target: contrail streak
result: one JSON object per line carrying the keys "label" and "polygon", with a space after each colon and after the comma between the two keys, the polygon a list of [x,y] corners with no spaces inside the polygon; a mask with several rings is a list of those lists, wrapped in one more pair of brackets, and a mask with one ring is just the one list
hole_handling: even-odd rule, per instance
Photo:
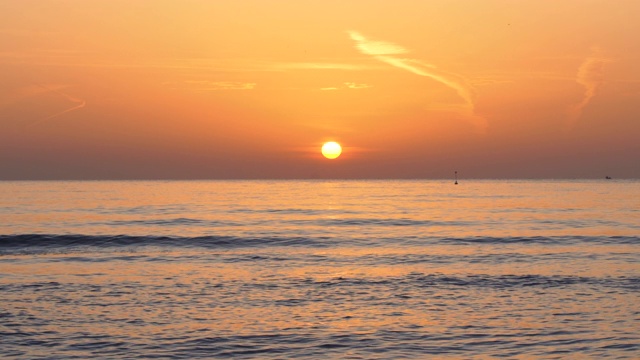
{"label": "contrail streak", "polygon": [[467,110],[471,120],[480,130],[484,131],[486,127],[486,121],[482,118],[474,114],[474,110],[473,93],[472,88],[462,76],[455,74],[442,71],[438,69],[433,65],[414,59],[410,59],[398,57],[398,55],[410,52],[402,47],[392,43],[370,40],[359,33],[354,31],[349,31],[350,38],[356,42],[356,48],[364,54],[369,55],[377,60],[398,68],[408,71],[417,75],[430,78],[456,91],[459,97],[463,99]]}
{"label": "contrail streak", "polygon": [[31,127],[51,119],[58,117],[62,115],[76,110],[82,108],[86,106],[86,101],[81,99],[76,98],[59,90],[55,89],[50,89],[43,85],[39,85],[51,92],[54,92],[64,97],[71,102],[77,104],[64,110],[48,116],[34,122],[28,126]]}

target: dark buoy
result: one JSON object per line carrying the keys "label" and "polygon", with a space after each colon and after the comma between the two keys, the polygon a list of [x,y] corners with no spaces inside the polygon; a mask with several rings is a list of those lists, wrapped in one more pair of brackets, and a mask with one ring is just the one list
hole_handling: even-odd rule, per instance
{"label": "dark buoy", "polygon": [[458,184],[457,175],[457,171],[455,171],[454,176],[455,176],[455,180],[454,184],[456,185]]}

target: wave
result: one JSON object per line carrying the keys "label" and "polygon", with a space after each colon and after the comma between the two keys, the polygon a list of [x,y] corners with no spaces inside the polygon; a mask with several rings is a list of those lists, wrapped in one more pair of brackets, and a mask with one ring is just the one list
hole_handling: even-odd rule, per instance
{"label": "wave", "polygon": [[443,238],[439,241],[443,243],[460,244],[519,244],[517,243],[537,245],[535,244],[556,245],[574,245],[583,243],[592,244],[607,244],[630,245],[640,245],[640,237],[632,236],[554,236],[550,237],[540,236],[532,236],[530,237],[479,237],[457,238]]}
{"label": "wave", "polygon": [[445,221],[419,220],[399,218],[348,218],[344,219],[326,219],[304,220],[292,220],[291,223],[296,224],[327,226],[374,226],[393,227],[416,226],[424,226],[428,227],[435,226],[467,226],[475,223],[474,222],[462,221]]}
{"label": "wave", "polygon": [[[404,293],[403,289],[471,288],[494,289],[537,288],[562,288],[587,286],[622,289],[626,291],[640,292],[640,277],[631,275],[625,276],[590,276],[568,275],[548,275],[530,274],[520,275],[460,274],[456,275],[450,274],[413,272],[402,276],[379,277],[341,276],[322,280],[306,277],[298,277],[288,278],[286,282],[269,285],[275,288],[306,288],[319,290],[326,289],[347,289],[351,288],[366,289],[377,289],[382,292],[393,294],[394,297],[407,299],[413,297],[410,293]],[[53,281],[37,281],[29,283],[12,283],[0,284],[0,292],[19,292],[29,289],[40,289],[55,290],[70,286],[74,286],[73,290],[81,291],[88,286],[98,286],[80,283],[75,285]],[[245,284],[246,289],[258,289],[266,287],[261,283]],[[293,299],[292,303],[307,302],[312,300]],[[285,305],[292,305],[286,300],[280,300]]]}
{"label": "wave", "polygon": [[[219,220],[184,217],[166,218],[168,217],[125,220],[114,220],[90,223],[87,225],[100,226],[125,227],[135,226],[140,227],[181,227],[185,226],[198,227],[243,227],[261,225],[268,223],[285,225],[327,227],[360,227],[364,226],[389,228],[404,227],[427,228],[440,227],[467,228],[493,226],[505,226],[505,224],[490,220],[443,220],[375,217],[343,217],[345,213],[333,214],[329,212],[299,211],[295,209],[287,209],[279,210],[269,209],[263,211],[272,215],[284,215],[283,217],[269,218],[260,217],[238,220]],[[579,229],[599,227],[640,229],[638,225],[609,220],[586,219],[582,220],[574,219],[542,219],[522,221],[514,223],[534,230],[557,229]],[[288,218],[285,216],[294,214],[299,216],[295,218]],[[255,215],[260,212],[252,211]]]}
{"label": "wave", "polygon": [[361,286],[379,285],[398,286],[408,285],[426,288],[441,287],[465,287],[498,288],[537,287],[545,288],[564,287],[578,285],[589,285],[610,287],[636,291],[640,291],[640,277],[634,276],[611,276],[605,277],[562,275],[492,275],[485,274],[469,275],[451,275],[439,273],[428,274],[416,272],[402,276],[380,279],[376,279],[341,277],[321,281],[305,280],[321,287],[347,287],[356,285]]}
{"label": "wave", "polygon": [[544,236],[524,237],[468,237],[464,238],[444,237],[418,237],[414,236],[394,238],[366,238],[358,239],[323,236],[318,237],[242,236],[200,236],[194,237],[160,236],[104,235],[58,234],[15,234],[13,235],[0,235],[0,255],[25,251],[47,251],[67,249],[93,247],[100,248],[111,248],[140,246],[198,248],[227,248],[288,246],[311,247],[353,246],[407,245],[416,246],[449,245],[501,245],[510,244],[543,245],[577,245],[581,244],[634,245],[640,245],[640,237],[632,236],[564,236],[542,237]]}
{"label": "wave", "polygon": [[287,214],[302,215],[321,215],[336,214],[340,215],[349,214],[359,214],[359,211],[353,211],[346,209],[342,208],[336,209],[316,209],[294,208],[266,208],[262,209],[242,208],[228,210],[228,212],[232,214],[236,213],[243,214]]}
{"label": "wave", "polygon": [[202,226],[211,227],[234,226],[243,226],[247,225],[239,222],[208,220],[186,218],[176,218],[174,219],[160,219],[138,220],[119,220],[102,223],[97,223],[94,225],[119,226]]}
{"label": "wave", "polygon": [[[322,218],[318,219],[289,219],[279,220],[283,224],[313,226],[375,226],[390,227],[413,226],[466,226],[475,224],[475,222],[463,221],[442,221],[386,218]],[[224,227],[228,226],[232,227],[256,225],[265,221],[264,219],[238,221],[225,221],[189,218],[179,217],[181,218],[168,218],[136,220],[117,220],[90,224],[94,225],[119,226],[185,226]],[[268,212],[275,213],[287,213],[288,210],[268,210]],[[312,213],[305,212],[298,215],[316,215]]]}
{"label": "wave", "polygon": [[278,237],[245,237],[223,236],[178,237],[168,236],[94,235],[80,235],[20,234],[18,235],[0,235],[0,254],[22,250],[36,249],[49,250],[68,248],[88,247],[105,248],[139,246],[174,247],[192,247],[213,248],[236,247],[283,246],[298,246],[320,245],[317,239],[313,240],[307,238],[297,237],[282,238]]}

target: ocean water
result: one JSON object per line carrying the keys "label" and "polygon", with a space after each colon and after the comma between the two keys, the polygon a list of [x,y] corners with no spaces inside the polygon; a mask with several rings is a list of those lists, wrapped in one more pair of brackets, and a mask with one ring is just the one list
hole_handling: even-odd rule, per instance
{"label": "ocean water", "polygon": [[640,358],[640,181],[474,181],[454,185],[449,181],[288,181],[0,182],[0,357],[11,359],[161,358],[316,359],[526,358],[565,359]]}

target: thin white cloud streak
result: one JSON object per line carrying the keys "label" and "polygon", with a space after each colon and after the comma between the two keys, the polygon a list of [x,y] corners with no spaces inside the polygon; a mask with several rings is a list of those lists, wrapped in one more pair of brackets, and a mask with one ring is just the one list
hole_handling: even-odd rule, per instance
{"label": "thin white cloud streak", "polygon": [[568,127],[573,128],[577,123],[585,108],[596,94],[604,79],[604,65],[611,60],[603,57],[600,54],[600,49],[594,48],[591,55],[584,60],[578,70],[575,80],[576,82],[584,87],[585,91],[581,101],[570,108],[569,111]]}
{"label": "thin white cloud streak", "polygon": [[184,82],[191,86],[195,86],[198,90],[207,91],[233,90],[252,90],[256,87],[257,83],[249,82],[225,81],[218,81],[214,82],[210,81],[188,81]]}
{"label": "thin white cloud streak", "polygon": [[329,60],[325,62],[295,62],[261,61],[239,58],[229,58],[225,59],[204,57],[200,58],[177,58],[164,60],[152,59],[117,59],[107,60],[97,57],[93,54],[68,51],[37,51],[33,50],[24,52],[0,52],[0,64],[13,65],[54,66],[78,68],[102,68],[113,69],[144,68],[192,70],[211,70],[217,72],[279,72],[291,70],[333,70],[358,71],[379,69],[380,67],[362,64],[342,63]]}
{"label": "thin white cloud streak", "polygon": [[457,92],[460,97],[464,100],[472,111],[474,107],[472,96],[472,92],[469,86],[465,84],[464,80],[457,75],[440,71],[434,68],[428,67],[428,65],[420,63],[419,61],[410,59],[399,59],[388,56],[377,56],[378,59],[389,64],[408,71],[418,75],[428,77],[443,84]]}
{"label": "thin white cloud streak", "polygon": [[357,32],[353,31],[349,31],[349,34],[352,40],[356,41],[356,46],[362,53],[375,56],[382,55],[393,55],[404,54],[409,52],[408,50],[398,45],[391,43],[379,41],[373,41],[369,40]]}
{"label": "thin white cloud streak", "polygon": [[347,32],[356,43],[356,48],[364,54],[372,56],[377,60],[398,68],[408,71],[417,75],[430,78],[456,91],[459,97],[463,99],[465,103],[465,107],[471,120],[478,129],[482,131],[486,130],[486,121],[481,117],[475,115],[474,110],[473,93],[471,85],[460,75],[439,70],[436,66],[418,60],[398,57],[397,55],[409,53],[408,50],[398,45],[392,43],[377,41],[371,41],[359,33],[354,31]]}
{"label": "thin white cloud streak", "polygon": [[[46,118],[41,121],[45,121],[53,118],[58,117],[69,112],[82,108],[86,106],[86,100],[75,99],[72,101],[77,102],[79,102],[79,104],[65,110],[49,116]],[[70,100],[73,98],[69,98]]]}
{"label": "thin white cloud streak", "polygon": [[346,89],[355,90],[371,88],[373,86],[366,84],[362,83],[348,82],[344,82],[343,85],[345,86],[335,87],[326,87],[320,88],[320,90],[325,91],[331,91],[342,90]]}
{"label": "thin white cloud streak", "polygon": [[287,62],[285,63],[277,63],[272,65],[268,65],[271,69],[284,70],[305,70],[309,69],[314,70],[344,70],[349,71],[368,70],[375,69],[375,67],[367,66],[359,64],[336,63],[334,62],[301,62],[297,63],[293,62]]}
{"label": "thin white cloud streak", "polygon": [[81,99],[76,98],[57,89],[50,89],[43,85],[39,85],[50,92],[54,92],[64,97],[71,102],[77,104],[64,110],[51,115],[31,123],[28,127],[31,127],[41,123],[63,115],[68,113],[86,107],[86,101]]}
{"label": "thin white cloud streak", "polygon": [[258,83],[251,82],[229,81],[220,81],[198,80],[186,80],[188,81],[174,82],[163,82],[162,85],[174,90],[186,90],[200,92],[222,91],[229,90],[233,91],[240,90],[254,90]]}
{"label": "thin white cloud streak", "polygon": [[371,88],[372,86],[368,84],[360,83],[349,82],[345,82],[344,85],[345,85],[350,89],[362,89]]}

